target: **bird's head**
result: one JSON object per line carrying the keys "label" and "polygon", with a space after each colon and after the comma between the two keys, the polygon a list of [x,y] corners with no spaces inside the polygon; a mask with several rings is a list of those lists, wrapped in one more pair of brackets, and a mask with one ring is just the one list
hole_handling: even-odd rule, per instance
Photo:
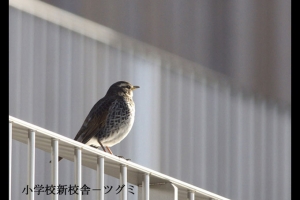
{"label": "bird's head", "polygon": [[124,96],[128,96],[132,97],[133,96],[133,92],[132,91],[140,87],[138,86],[134,86],[128,82],[124,81],[119,81],[110,86],[109,90],[108,90],[107,94],[114,95]]}

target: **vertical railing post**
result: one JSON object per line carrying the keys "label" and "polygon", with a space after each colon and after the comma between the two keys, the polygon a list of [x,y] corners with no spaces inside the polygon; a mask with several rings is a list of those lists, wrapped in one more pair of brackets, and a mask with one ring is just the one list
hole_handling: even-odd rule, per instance
{"label": "vertical railing post", "polygon": [[12,163],[12,122],[9,122],[9,200],[11,200],[11,179]]}
{"label": "vertical railing post", "polygon": [[[58,185],[58,140],[54,138],[52,138],[51,141],[51,178],[52,184],[56,189]],[[58,200],[58,198],[57,189],[54,190],[57,191],[53,194],[52,195],[52,200]]]}
{"label": "vertical railing post", "polygon": [[28,188],[29,188],[33,191],[28,193],[28,200],[34,200],[34,194],[35,170],[35,131],[33,130],[29,130],[28,133]]}
{"label": "vertical railing post", "polygon": [[174,200],[178,200],[178,187],[171,183],[171,185],[172,185],[174,189],[173,198]]}
{"label": "vertical railing post", "polygon": [[127,166],[125,165],[121,165],[120,168],[120,186],[123,187],[121,186],[125,185],[120,194],[120,199],[123,200],[127,200]]}
{"label": "vertical railing post", "polygon": [[75,147],[74,151],[74,155],[75,171],[75,184],[78,188],[78,194],[75,194],[75,200],[81,200],[82,198],[82,194],[80,190],[82,185],[82,178],[81,180],[82,172],[81,168],[82,158],[81,149],[77,147]]}
{"label": "vertical railing post", "polygon": [[192,191],[188,191],[188,199],[191,200],[195,200],[195,193]]}
{"label": "vertical railing post", "polygon": [[144,175],[144,180],[142,185],[143,189],[143,200],[149,200],[149,191],[150,185],[149,187],[150,183],[150,180],[149,175],[150,174],[146,173]]}
{"label": "vertical railing post", "polygon": [[97,189],[101,189],[100,190],[98,193],[98,200],[104,200],[104,157],[98,155],[97,160]]}

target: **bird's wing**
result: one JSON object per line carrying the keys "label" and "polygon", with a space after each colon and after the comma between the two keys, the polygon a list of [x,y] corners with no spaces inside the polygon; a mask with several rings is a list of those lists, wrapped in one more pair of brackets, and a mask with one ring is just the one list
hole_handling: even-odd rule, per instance
{"label": "bird's wing", "polygon": [[106,97],[101,99],[95,104],[86,118],[81,128],[77,134],[74,139],[75,140],[79,141],[85,144],[86,143],[96,134],[98,130],[102,128],[105,124],[105,123],[108,113],[110,107],[115,100],[116,99],[111,97],[109,98]]}

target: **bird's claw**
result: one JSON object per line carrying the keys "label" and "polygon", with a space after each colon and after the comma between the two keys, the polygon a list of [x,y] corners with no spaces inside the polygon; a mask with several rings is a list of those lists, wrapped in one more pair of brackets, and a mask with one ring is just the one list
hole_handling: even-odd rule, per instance
{"label": "bird's claw", "polygon": [[117,157],[122,158],[128,161],[132,160],[130,159],[126,159],[122,156],[117,156],[116,154]]}
{"label": "bird's claw", "polygon": [[122,156],[120,156],[114,155],[120,158],[125,158]]}

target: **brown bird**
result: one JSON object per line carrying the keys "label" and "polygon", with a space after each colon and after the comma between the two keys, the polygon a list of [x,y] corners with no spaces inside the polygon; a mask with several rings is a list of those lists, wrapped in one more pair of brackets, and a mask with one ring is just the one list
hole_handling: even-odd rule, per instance
{"label": "brown bird", "polygon": [[[128,82],[124,81],[119,81],[110,86],[105,96],[101,99],[94,105],[84,121],[83,124],[74,139],[75,140],[96,148],[102,147],[103,151],[107,151],[111,154],[113,154],[110,148],[121,141],[127,136],[131,129],[134,122],[135,112],[135,105],[133,99],[133,90],[139,88],[139,86],[134,86]],[[59,157],[59,161],[63,158]]]}

